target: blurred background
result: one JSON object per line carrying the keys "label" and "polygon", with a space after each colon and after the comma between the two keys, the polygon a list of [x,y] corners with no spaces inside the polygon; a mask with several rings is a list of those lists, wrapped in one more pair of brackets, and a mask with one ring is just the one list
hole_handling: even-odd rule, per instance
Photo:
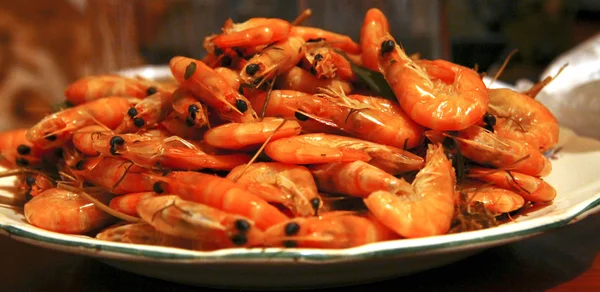
{"label": "blurred background", "polygon": [[218,32],[226,19],[231,17],[235,23],[251,17],[277,17],[292,21],[303,9],[311,8],[314,14],[303,25],[314,26],[349,35],[357,42],[365,11],[372,7],[380,8],[389,17],[392,33],[409,53],[420,53],[422,57],[431,59],[442,58],[470,67],[477,65],[480,71],[493,76],[512,49],[519,49],[499,79],[511,83],[522,77],[535,82],[551,61],[564,52],[598,33],[600,29],[600,0],[524,0],[516,1],[494,0],[382,0],[362,1],[340,0],[70,0],[0,0],[0,107],[11,110],[0,117],[0,125],[4,128],[30,125],[42,117],[43,113],[24,109],[38,106],[42,108],[62,101],[65,86],[82,76],[112,72],[120,69],[152,64],[166,64],[173,55],[183,55],[200,59],[205,53],[202,44],[205,36]]}

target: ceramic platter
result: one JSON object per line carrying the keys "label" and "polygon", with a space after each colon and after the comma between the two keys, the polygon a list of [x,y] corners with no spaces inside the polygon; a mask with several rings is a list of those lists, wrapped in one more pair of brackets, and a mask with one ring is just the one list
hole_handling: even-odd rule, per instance
{"label": "ceramic platter", "polygon": [[[45,248],[93,257],[119,269],[143,275],[180,283],[202,286],[253,289],[277,289],[311,287],[337,286],[362,283],[409,275],[457,261],[488,248],[520,240],[573,222],[595,212],[600,204],[600,182],[597,178],[598,168],[600,164],[600,142],[579,136],[567,129],[561,127],[560,144],[562,148],[553,162],[553,172],[545,179],[556,188],[558,195],[552,204],[520,216],[513,222],[484,230],[416,239],[406,239],[378,243],[342,250],[296,249],[232,249],[209,252],[200,252],[171,248],[104,242],[89,237],[65,235],[46,231],[29,225],[25,219],[21,208],[8,207],[8,203],[18,201],[10,190],[14,180],[8,178],[0,179],[0,215],[0,231],[16,240]],[[129,76],[138,75],[149,78],[162,78],[170,74],[167,67],[148,67],[140,69],[121,72]]]}

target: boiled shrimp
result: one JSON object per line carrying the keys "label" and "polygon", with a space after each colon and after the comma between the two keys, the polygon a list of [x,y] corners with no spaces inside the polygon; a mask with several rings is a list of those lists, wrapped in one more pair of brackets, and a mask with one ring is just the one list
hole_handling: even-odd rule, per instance
{"label": "boiled shrimp", "polygon": [[409,58],[388,33],[380,42],[381,52],[379,59],[379,68],[395,94],[403,110],[416,122],[431,129],[443,131],[462,130],[480,121],[488,108],[488,90],[480,77],[474,70],[442,60],[428,61],[423,60],[418,64]]}
{"label": "boiled shrimp", "polygon": [[211,42],[219,48],[248,47],[254,47],[262,45],[267,45],[287,38],[290,32],[291,24],[285,20],[274,18],[252,18],[242,23],[235,23],[229,18],[222,29],[223,33],[212,38]]}
{"label": "boiled shrimp", "polygon": [[[71,234],[83,234],[106,225],[111,222],[112,217],[98,208],[92,203],[80,195],[66,190],[56,188],[52,188],[43,192],[26,203],[24,207],[24,213],[27,220],[30,224],[48,231]],[[105,193],[99,193],[94,197],[102,202],[107,203],[112,196]]]}
{"label": "boiled shrimp", "polygon": [[247,247],[259,245],[262,241],[262,231],[255,227],[254,222],[243,216],[231,214],[209,206],[189,201],[184,200],[174,195],[165,195],[146,199],[140,201],[137,207],[138,213],[143,220],[151,225],[161,232],[174,236],[181,237],[193,240],[212,242],[221,248],[236,247]]}
{"label": "boiled shrimp", "polygon": [[294,215],[304,217],[318,214],[322,202],[313,178],[310,171],[304,166],[293,165],[274,162],[261,162],[249,165],[249,167],[243,166],[239,166],[232,170],[227,176],[227,178],[248,186],[248,190],[269,202],[279,203],[291,210]]}
{"label": "boiled shrimp", "polygon": [[156,184],[155,188],[159,189],[165,193],[175,194],[185,200],[208,205],[226,212],[243,216],[255,222],[257,227],[262,230],[280,222],[287,220],[287,217],[276,208],[268,203],[263,199],[245,190],[234,182],[230,180],[212,175],[194,172],[176,172],[170,173],[163,177],[155,177]]}
{"label": "boiled shrimp", "polygon": [[214,69],[214,70],[226,80],[227,84],[232,88],[236,90],[239,90],[241,82],[239,74],[235,71],[225,67],[218,67]]}
{"label": "boiled shrimp", "polygon": [[271,246],[309,248],[324,248],[331,249],[348,248],[376,242],[398,239],[399,237],[393,231],[371,216],[362,216],[349,214],[342,212],[332,212],[320,217],[295,218],[271,227],[264,232],[264,246]]}
{"label": "boiled shrimp", "polygon": [[127,115],[115,130],[116,133],[126,133],[139,131],[141,129],[147,129],[155,126],[166,118],[173,109],[172,105],[173,97],[172,93],[156,93],[142,100],[132,107],[127,110]]}
{"label": "boiled shrimp", "polygon": [[132,216],[139,217],[137,210],[137,206],[141,201],[146,199],[155,197],[160,195],[153,192],[142,192],[138,193],[133,193],[117,196],[111,199],[109,205],[110,208],[122,213]]}
{"label": "boiled shrimp", "polygon": [[0,166],[1,166],[7,169],[13,169],[19,167],[29,167],[34,166],[40,163],[44,153],[40,148],[35,146],[27,139],[26,135],[28,131],[27,129],[14,129],[0,132]]}
{"label": "boiled shrimp", "polygon": [[341,87],[345,94],[349,94],[353,89],[352,85],[350,82],[338,79],[320,79],[300,67],[294,67],[277,77],[275,81],[277,88],[284,90],[291,90],[301,92],[308,94],[314,94],[319,93],[319,88],[339,88]]}
{"label": "boiled shrimp", "polygon": [[383,13],[377,8],[371,8],[366,13],[360,33],[361,61],[363,66],[374,71],[379,71],[378,59],[381,51],[381,41],[389,31],[389,24],[387,19]]}
{"label": "boiled shrimp", "polygon": [[361,50],[359,45],[353,41],[350,37],[329,31],[317,28],[311,27],[297,26],[293,26],[290,32],[290,36],[300,37],[307,42],[315,40],[325,41],[330,46],[344,51],[349,53],[354,54],[360,53]]}
{"label": "boiled shrimp", "polygon": [[400,235],[407,238],[425,237],[448,233],[454,213],[455,197],[454,199],[454,190],[456,182],[451,162],[447,159],[443,149],[440,144],[430,144],[427,151],[425,167],[419,171],[408,191],[401,191],[395,194],[385,191],[376,191],[369,195],[364,201],[366,205],[373,215],[389,228],[395,231]]}
{"label": "boiled shrimp", "polygon": [[226,80],[219,74],[209,67],[200,61],[189,58],[179,56],[171,59],[170,63],[171,71],[173,75],[182,88],[189,90],[198,98],[209,106],[215,109],[218,115],[225,120],[235,122],[244,122],[257,120],[257,116],[248,100],[235,89],[228,85]]}
{"label": "boiled shrimp", "polygon": [[172,247],[193,250],[212,250],[218,248],[217,246],[206,246],[206,243],[202,244],[197,241],[187,239],[173,236],[160,232],[148,223],[143,222],[141,223],[119,223],[104,229],[96,235],[96,239],[113,242],[159,246]]}
{"label": "boiled shrimp", "polygon": [[303,68],[320,79],[325,79],[338,78],[342,80],[356,81],[356,75],[353,71],[349,61],[330,47],[325,47],[313,45],[308,48],[306,54]]}
{"label": "boiled shrimp", "polygon": [[116,96],[127,97],[144,98],[158,92],[167,92],[162,87],[147,80],[129,78],[118,75],[96,75],[82,78],[69,85],[65,91],[66,100],[74,105],[78,105],[105,97]]}
{"label": "boiled shrimp", "polygon": [[540,178],[512,171],[503,171],[474,167],[470,167],[467,175],[471,178],[477,179],[514,192],[518,194],[527,201],[544,203],[552,201],[556,196],[556,190],[549,184]]}
{"label": "boiled shrimp", "polygon": [[234,150],[245,149],[249,147],[257,146],[265,142],[270,136],[272,141],[282,138],[299,135],[302,127],[295,121],[287,121],[280,127],[284,119],[278,118],[271,118],[267,117],[261,121],[242,123],[228,123],[211,129],[206,132],[204,136],[204,141],[208,144],[215,147]]}
{"label": "boiled shrimp", "polygon": [[499,214],[511,212],[517,210],[523,206],[525,201],[522,196],[510,190],[476,181],[463,181],[459,186],[461,191],[467,194],[467,201],[471,203],[475,202],[479,202],[483,204],[485,208],[494,213]]}

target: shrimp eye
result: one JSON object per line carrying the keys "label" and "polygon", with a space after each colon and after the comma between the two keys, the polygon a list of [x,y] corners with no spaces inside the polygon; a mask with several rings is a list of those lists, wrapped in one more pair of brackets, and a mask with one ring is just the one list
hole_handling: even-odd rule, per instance
{"label": "shrimp eye", "polygon": [[489,125],[485,125],[484,128],[485,129],[489,131],[490,132],[494,133],[494,129],[493,126]]}
{"label": "shrimp eye", "polygon": [[27,191],[25,194],[25,200],[28,202],[33,199],[33,197],[30,192],[31,191]]}
{"label": "shrimp eye", "polygon": [[248,221],[243,219],[239,219],[234,222],[234,224],[236,229],[241,232],[247,232],[250,228],[251,227]]}
{"label": "shrimp eye", "polygon": [[198,106],[197,106],[194,104],[190,104],[188,108],[188,112],[191,114],[194,114],[198,112],[199,110]]}
{"label": "shrimp eye", "polygon": [[493,127],[496,123],[496,118],[491,114],[487,113],[483,116],[483,120],[486,125]]}
{"label": "shrimp eye", "polygon": [[237,100],[235,105],[238,110],[243,113],[247,111],[248,110],[248,106],[246,102],[243,100],[239,99]]}
{"label": "shrimp eye", "polygon": [[115,136],[110,139],[109,144],[112,146],[119,145],[123,145],[125,142],[125,140],[120,136]]}
{"label": "shrimp eye", "polygon": [[231,241],[232,241],[234,245],[239,246],[243,245],[247,243],[247,238],[245,235],[241,234],[237,234],[231,237]]}
{"label": "shrimp eye", "polygon": [[318,198],[314,198],[310,200],[310,203],[312,207],[315,211],[315,216],[319,215],[318,214],[318,210],[321,204],[321,200]]}
{"label": "shrimp eye", "polygon": [[292,248],[297,246],[297,242],[292,240],[285,240],[287,241],[283,241],[283,246],[287,248]]}
{"label": "shrimp eye", "polygon": [[231,57],[226,55],[227,56],[222,57],[221,62],[221,66],[225,67],[229,67],[232,63],[232,61]]}
{"label": "shrimp eye", "polygon": [[156,93],[157,93],[157,88],[153,86],[149,87],[148,87],[146,91],[147,95],[148,96],[152,95]]}
{"label": "shrimp eye", "polygon": [[307,116],[300,112],[296,111],[294,114],[295,118],[300,121],[305,121],[309,119],[308,116]]}
{"label": "shrimp eye", "polygon": [[131,108],[127,111],[127,115],[132,118],[133,118],[138,115],[138,113],[136,109],[136,108],[133,107]]}
{"label": "shrimp eye", "polygon": [[29,161],[26,159],[21,157],[17,157],[15,161],[17,166],[25,167],[29,165]]}
{"label": "shrimp eye", "polygon": [[133,121],[134,126],[138,127],[139,128],[143,127],[145,123],[145,121],[141,118],[134,118]]}
{"label": "shrimp eye", "polygon": [[160,194],[164,193],[164,183],[159,181],[153,184],[153,191],[158,194]]}
{"label": "shrimp eye", "polygon": [[256,74],[259,70],[260,68],[258,64],[249,64],[246,68],[245,70],[248,75],[252,76]]}
{"label": "shrimp eye", "polygon": [[297,234],[299,232],[300,228],[299,224],[295,222],[291,222],[287,224],[286,224],[284,228],[285,235],[290,236]]}
{"label": "shrimp eye", "polygon": [[395,47],[395,44],[393,40],[385,40],[387,41],[383,41],[381,45],[381,53],[383,54],[391,52]]}
{"label": "shrimp eye", "polygon": [[78,170],[83,170],[83,169],[85,165],[85,161],[83,160],[78,161],[75,165],[75,168]]}
{"label": "shrimp eye", "polygon": [[317,61],[321,61],[323,58],[324,57],[320,54],[316,54],[314,57],[315,60]]}
{"label": "shrimp eye", "polygon": [[449,137],[446,137],[443,141],[442,143],[444,148],[449,149],[451,150],[456,148],[456,143],[454,139]]}
{"label": "shrimp eye", "polygon": [[20,155],[28,155],[30,153],[31,149],[29,146],[21,144],[17,146],[17,153]]}
{"label": "shrimp eye", "polygon": [[26,184],[31,187],[32,186],[34,185],[36,181],[35,177],[29,176],[28,175],[25,179]]}

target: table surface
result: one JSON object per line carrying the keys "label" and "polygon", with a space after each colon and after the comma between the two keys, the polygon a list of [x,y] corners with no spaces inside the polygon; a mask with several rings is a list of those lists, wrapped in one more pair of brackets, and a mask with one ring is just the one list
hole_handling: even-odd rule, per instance
{"label": "table surface", "polygon": [[[456,263],[402,278],[358,286],[361,288],[378,291],[388,290],[390,284],[405,291],[544,291],[600,291],[600,211],[572,224],[519,242],[490,249]],[[0,236],[0,257],[3,263],[0,269],[0,291],[146,291],[223,291],[181,285],[137,275],[115,269],[91,258],[44,249],[18,242],[7,237]],[[345,291],[349,288],[334,288],[320,291]]]}

